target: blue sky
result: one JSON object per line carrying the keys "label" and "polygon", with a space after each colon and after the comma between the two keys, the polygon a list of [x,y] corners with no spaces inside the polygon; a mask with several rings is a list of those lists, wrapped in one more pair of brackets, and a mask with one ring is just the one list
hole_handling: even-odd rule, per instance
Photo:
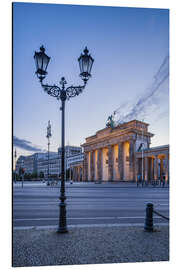
{"label": "blue sky", "polygon": [[[44,93],[35,74],[34,52],[43,44],[46,48],[46,52],[51,58],[48,68],[48,74],[44,82],[57,85],[64,75],[69,85],[77,85],[82,84],[79,74],[78,57],[86,45],[95,61],[92,70],[92,77],[88,82],[84,92],[66,103],[66,144],[79,145],[84,142],[86,137],[92,135],[98,130],[104,128],[108,117],[115,110],[119,108],[117,119],[122,114],[122,108],[126,108],[125,113],[135,107],[139,100],[144,100],[143,107],[146,115],[138,114],[136,118],[140,119],[145,116],[145,121],[150,124],[149,129],[154,135],[151,146],[169,144],[169,81],[167,76],[163,81],[164,73],[160,72],[160,78],[155,78],[162,66],[167,72],[168,66],[168,61],[163,65],[164,61],[169,53],[169,9],[131,8],[107,7],[49,4],[14,3],[13,18],[13,120],[13,135],[22,140],[31,144],[39,149],[47,149],[46,129],[49,119],[52,125],[51,150],[56,151],[60,144],[61,138],[61,127],[60,102]],[[29,154],[34,153],[17,147],[17,154]],[[157,82],[162,79],[161,85],[157,88]]]}

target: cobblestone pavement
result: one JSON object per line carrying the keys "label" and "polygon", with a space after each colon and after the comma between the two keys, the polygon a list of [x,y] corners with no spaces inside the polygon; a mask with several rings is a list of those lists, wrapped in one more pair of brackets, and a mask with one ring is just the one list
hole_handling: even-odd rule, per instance
{"label": "cobblestone pavement", "polygon": [[19,267],[24,266],[36,266],[59,265],[95,264],[134,262],[169,261],[169,227],[167,226],[156,227],[154,233],[147,232],[146,233],[142,227],[120,227],[107,226],[103,227],[92,227],[78,228],[80,227],[69,228],[69,232],[65,234],[59,234],[53,229],[37,229],[37,228],[22,230],[13,230],[13,266]]}

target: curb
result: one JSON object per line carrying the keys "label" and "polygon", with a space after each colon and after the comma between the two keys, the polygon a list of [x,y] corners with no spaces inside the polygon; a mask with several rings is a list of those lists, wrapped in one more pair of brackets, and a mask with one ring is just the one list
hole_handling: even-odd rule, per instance
{"label": "curb", "polygon": [[[122,224],[116,223],[112,224],[88,224],[70,225],[66,226],[69,228],[101,228],[110,227],[108,228],[115,227],[142,227],[144,230],[144,224],[140,223],[124,223]],[[45,230],[54,229],[52,230],[59,228],[57,227],[59,226],[55,225],[47,226],[33,226],[15,227],[14,226],[13,231],[20,230]],[[169,223],[157,223],[154,225],[159,227],[162,226],[169,226]]]}

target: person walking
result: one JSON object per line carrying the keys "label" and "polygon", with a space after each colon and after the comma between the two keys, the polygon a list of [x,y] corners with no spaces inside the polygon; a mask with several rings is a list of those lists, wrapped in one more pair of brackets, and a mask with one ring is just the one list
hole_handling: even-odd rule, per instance
{"label": "person walking", "polygon": [[141,176],[142,175],[138,174],[137,179],[137,187],[138,187],[141,181]]}
{"label": "person walking", "polygon": [[163,179],[162,178],[163,183],[162,183],[164,188],[165,184],[165,174],[164,172],[162,177]]}

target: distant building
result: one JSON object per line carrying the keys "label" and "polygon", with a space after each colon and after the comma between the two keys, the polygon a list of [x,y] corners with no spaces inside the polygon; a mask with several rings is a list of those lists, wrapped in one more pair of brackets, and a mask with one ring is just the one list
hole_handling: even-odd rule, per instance
{"label": "distant building", "polygon": [[[60,158],[58,154],[59,153],[51,152],[49,154],[49,175],[52,176],[59,176],[61,169]],[[42,172],[46,178],[48,174],[48,153],[43,154],[45,155],[39,155],[37,159],[37,171],[38,175]]]}
{"label": "distant building", "polygon": [[69,156],[67,159],[67,169],[71,167],[75,164],[79,164],[79,163],[83,162],[84,158],[84,154],[82,153],[72,156]]}
{"label": "distant building", "polygon": [[83,174],[83,165],[84,157],[84,153],[80,153],[80,154],[73,156],[72,156],[67,159],[68,167],[69,169],[70,167],[70,179],[72,179],[74,181],[82,181],[83,179],[82,180]]}
{"label": "distant building", "polygon": [[36,173],[37,171],[36,160],[36,156],[34,153],[33,155],[27,156],[25,157],[24,161],[24,165],[25,173],[29,174]]}
{"label": "distant building", "polygon": [[[82,147],[76,146],[72,146],[68,145],[66,146],[65,147],[65,170],[69,169],[71,164],[75,162],[75,159],[77,162],[80,158],[81,160],[83,155],[82,152]],[[61,160],[62,151],[62,149],[60,146],[58,149],[58,153],[60,157]]]}
{"label": "distant building", "polygon": [[23,155],[19,156],[19,157],[16,162],[15,169],[16,173],[19,173],[19,169],[22,168],[24,168],[24,164],[25,156],[21,156]]}
{"label": "distant building", "polygon": [[[71,146],[67,145],[66,147],[65,145],[65,156],[67,157],[76,155],[82,153],[82,147],[75,146]],[[61,159],[62,152],[62,148],[60,146],[58,149],[58,153]]]}
{"label": "distant building", "polygon": [[[18,174],[20,167],[25,169],[25,173],[31,174],[36,172],[39,176],[41,172],[42,173],[43,173],[46,178],[48,174],[48,154],[47,152],[45,153],[36,153],[32,155],[26,156],[20,156],[17,161],[16,164],[16,170]],[[71,146],[67,145],[69,146],[65,146],[65,171],[70,168],[71,163],[73,163],[83,159],[82,148],[77,146]],[[49,152],[49,175],[53,177],[57,177],[60,176],[61,172],[61,156],[62,151],[61,146],[59,149],[58,147],[58,152]]]}

